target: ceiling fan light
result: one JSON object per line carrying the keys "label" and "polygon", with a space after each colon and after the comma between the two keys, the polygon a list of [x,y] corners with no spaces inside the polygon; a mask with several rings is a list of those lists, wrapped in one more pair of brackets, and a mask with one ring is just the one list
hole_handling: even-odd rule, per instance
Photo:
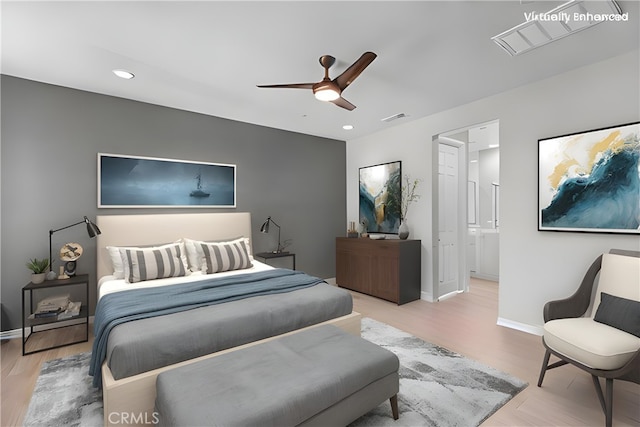
{"label": "ceiling fan light", "polygon": [[315,97],[319,100],[324,101],[332,101],[338,99],[341,95],[333,89],[329,88],[323,88],[325,89],[321,89],[314,92]]}

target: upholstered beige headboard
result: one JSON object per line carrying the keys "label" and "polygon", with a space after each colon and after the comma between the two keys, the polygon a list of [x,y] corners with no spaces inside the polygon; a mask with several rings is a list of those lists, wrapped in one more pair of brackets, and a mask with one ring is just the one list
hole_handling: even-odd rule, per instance
{"label": "upholstered beige headboard", "polygon": [[235,212],[229,213],[158,214],[142,215],[100,215],[96,217],[96,223],[102,232],[97,237],[97,279],[112,273],[111,262],[105,246],[146,246],[172,242],[182,238],[188,238],[198,240],[219,240],[230,239],[242,236],[251,238],[251,217],[249,212]]}

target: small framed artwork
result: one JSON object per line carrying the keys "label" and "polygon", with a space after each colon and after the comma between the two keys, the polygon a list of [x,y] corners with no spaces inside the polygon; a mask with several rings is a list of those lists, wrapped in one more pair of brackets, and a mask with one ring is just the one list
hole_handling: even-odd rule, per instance
{"label": "small framed artwork", "polygon": [[632,123],[539,140],[539,179],[538,230],[543,231],[562,231],[640,234],[640,123]]}
{"label": "small framed artwork", "polygon": [[210,208],[236,208],[236,165],[157,158],[98,153],[98,208],[165,208],[169,207]]}
{"label": "small framed artwork", "polygon": [[401,219],[401,183],[402,179],[401,160],[382,164],[359,168],[359,212],[360,224],[365,224],[368,233],[397,234]]}

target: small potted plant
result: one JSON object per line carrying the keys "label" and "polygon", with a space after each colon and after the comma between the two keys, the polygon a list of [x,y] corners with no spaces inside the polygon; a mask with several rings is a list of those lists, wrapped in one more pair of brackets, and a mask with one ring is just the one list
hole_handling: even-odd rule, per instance
{"label": "small potted plant", "polygon": [[47,258],[41,259],[34,258],[29,260],[26,264],[27,268],[32,271],[31,282],[35,284],[42,283],[45,279],[46,274],[49,266],[49,261]]}

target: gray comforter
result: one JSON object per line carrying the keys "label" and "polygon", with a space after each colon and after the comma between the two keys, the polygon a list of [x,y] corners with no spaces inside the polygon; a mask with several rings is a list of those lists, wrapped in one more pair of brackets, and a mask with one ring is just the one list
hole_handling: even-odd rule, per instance
{"label": "gray comforter", "polygon": [[120,379],[179,362],[298,329],[348,314],[352,312],[352,297],[347,291],[324,283],[320,283],[313,286],[284,293],[256,296],[248,298],[120,324],[112,329],[109,335],[106,353],[106,361],[115,379]]}

